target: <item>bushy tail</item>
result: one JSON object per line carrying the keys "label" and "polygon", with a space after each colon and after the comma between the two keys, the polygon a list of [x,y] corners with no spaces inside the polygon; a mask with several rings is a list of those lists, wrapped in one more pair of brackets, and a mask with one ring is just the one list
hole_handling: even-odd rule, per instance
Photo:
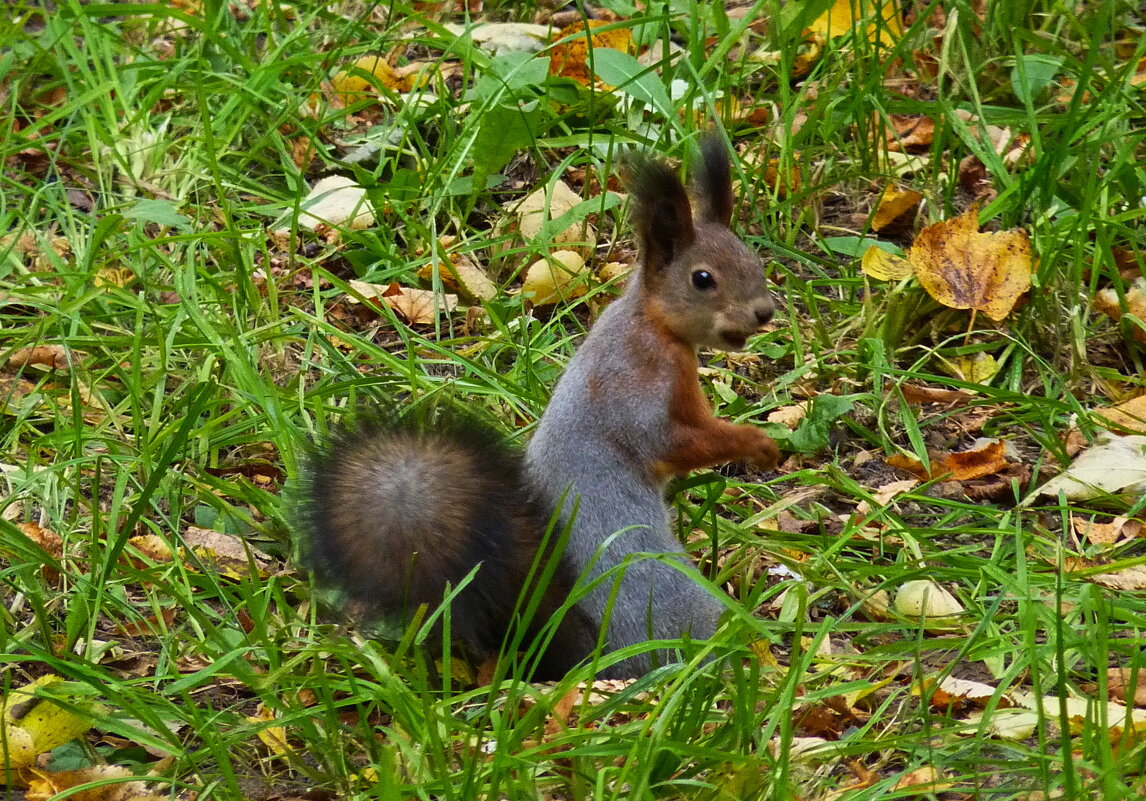
{"label": "bushy tail", "polygon": [[[449,587],[456,587],[480,563],[480,569],[451,606],[450,630],[479,656],[497,653],[513,621],[513,615],[546,532],[551,514],[539,505],[527,483],[523,454],[507,445],[502,435],[484,423],[451,408],[437,408],[391,418],[367,417],[344,429],[311,457],[303,488],[304,550],[319,580],[338,589],[373,615],[405,619],[424,603],[435,610]],[[560,607],[572,583],[564,568],[543,590],[543,601],[530,630],[536,630]],[[579,660],[584,653],[569,661],[554,651],[546,660],[556,673]],[[580,626],[575,613],[566,622]]]}

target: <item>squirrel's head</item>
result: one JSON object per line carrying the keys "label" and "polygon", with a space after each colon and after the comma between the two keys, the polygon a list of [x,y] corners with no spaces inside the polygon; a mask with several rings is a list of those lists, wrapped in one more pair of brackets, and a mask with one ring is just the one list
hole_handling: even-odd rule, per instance
{"label": "squirrel's head", "polygon": [[730,228],[733,206],[730,163],[725,142],[713,134],[701,141],[699,159],[692,172],[693,201],[673,170],[663,162],[630,155],[627,163],[633,207],[633,222],[640,250],[641,268],[638,278],[647,308],[675,336],[690,345],[735,350],[743,348],[747,339],[772,317],[774,304],[767,287],[762,262]]}

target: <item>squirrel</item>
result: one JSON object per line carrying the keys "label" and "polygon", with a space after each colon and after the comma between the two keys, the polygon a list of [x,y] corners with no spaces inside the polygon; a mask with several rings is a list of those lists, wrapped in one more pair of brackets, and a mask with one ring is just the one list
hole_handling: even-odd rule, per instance
{"label": "squirrel", "polygon": [[[536,663],[533,678],[557,678],[588,659],[600,643],[603,654],[654,639],[707,639],[714,633],[724,605],[671,562],[686,563],[688,557],[671,530],[665,496],[668,481],[694,470],[727,462],[747,462],[765,471],[774,468],[779,454],[775,442],[758,428],[715,418],[698,381],[698,346],[737,350],[772,317],[774,307],[760,258],[730,229],[734,203],[727,145],[711,134],[703,139],[692,175],[692,200],[673,169],[661,160],[633,154],[625,160],[639,260],[623,295],[604,310],[567,366],[523,455],[492,429],[465,416],[414,413],[344,431],[311,459],[304,489],[303,531],[316,577],[340,588],[348,598],[374,615],[401,617],[425,604],[434,609],[479,566],[450,606],[450,632],[480,658],[498,654],[515,624],[515,610],[530,581],[540,586],[541,597],[524,634],[529,643],[564,605],[567,609]],[[649,649],[605,665],[600,678],[635,678],[670,660],[667,652]],[[557,556],[550,580],[542,586],[535,577],[541,557]],[[571,607],[567,601],[580,580],[586,587]],[[553,543],[565,538],[559,554]]]}

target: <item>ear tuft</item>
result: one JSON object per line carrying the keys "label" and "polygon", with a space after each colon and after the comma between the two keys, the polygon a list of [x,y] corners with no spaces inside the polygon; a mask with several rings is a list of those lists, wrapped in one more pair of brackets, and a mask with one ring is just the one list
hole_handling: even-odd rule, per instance
{"label": "ear tuft", "polygon": [[694,242],[695,233],[691,208],[686,190],[672,168],[665,162],[636,153],[630,153],[625,156],[622,166],[622,175],[626,180],[633,200],[632,213],[633,224],[645,269],[656,272],[670,264],[677,254]]}
{"label": "ear tuft", "polygon": [[728,227],[731,221],[734,203],[731,179],[731,170],[727,145],[723,137],[715,133],[709,133],[700,142],[700,159],[693,169],[692,184],[698,207],[698,218]]}

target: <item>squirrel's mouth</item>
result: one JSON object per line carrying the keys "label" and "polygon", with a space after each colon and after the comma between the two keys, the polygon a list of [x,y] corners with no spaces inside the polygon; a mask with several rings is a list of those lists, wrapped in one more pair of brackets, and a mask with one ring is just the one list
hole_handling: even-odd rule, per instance
{"label": "squirrel's mouth", "polygon": [[738,351],[743,349],[745,347],[747,340],[746,336],[739,335],[725,332],[720,335],[725,344],[729,346],[729,349]]}

